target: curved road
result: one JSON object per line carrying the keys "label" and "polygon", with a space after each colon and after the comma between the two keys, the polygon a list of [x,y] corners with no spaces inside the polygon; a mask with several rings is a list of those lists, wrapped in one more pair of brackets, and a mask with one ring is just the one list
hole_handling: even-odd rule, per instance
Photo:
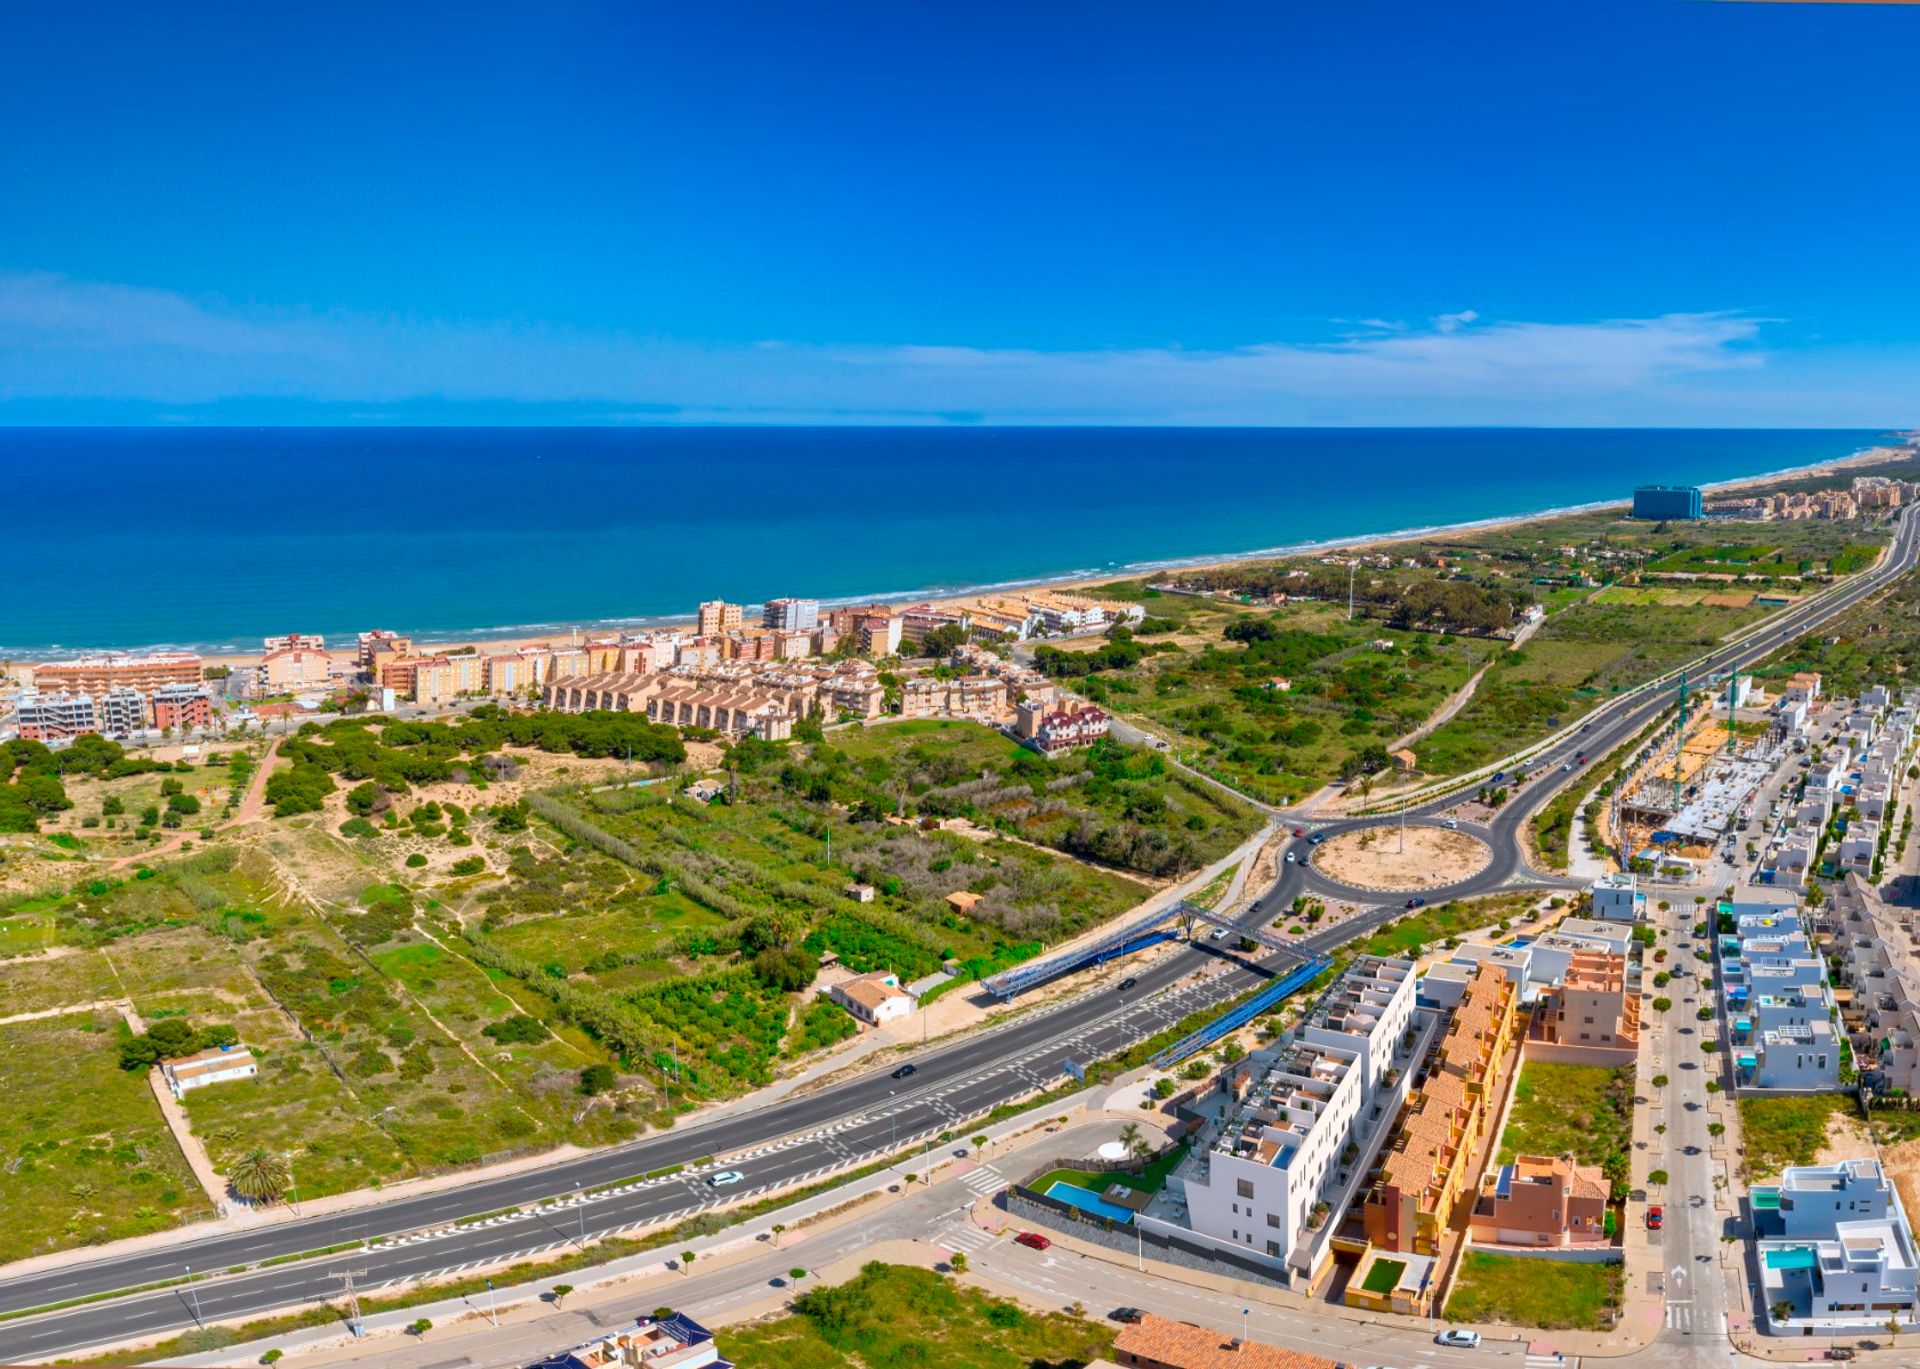
{"label": "curved road", "polygon": [[[1250,964],[1201,941],[1164,954],[1136,972],[1134,990],[1088,992],[924,1054],[906,1080],[879,1070],[805,1096],[460,1189],[403,1198],[349,1213],[188,1240],[179,1244],[50,1269],[0,1283],[0,1315],[196,1275],[191,1285],[0,1323],[0,1362],[36,1362],[80,1348],[298,1304],[340,1292],[340,1278],[323,1258],[208,1278],[214,1272],[366,1239],[389,1238],[352,1259],[358,1287],[365,1290],[505,1260],[714,1207],[892,1153],[1061,1080],[1063,1062],[1111,1055],[1298,962],[1297,952]],[[1664,691],[1623,696],[1595,712],[1585,729],[1528,762],[1532,778],[1480,832],[1495,852],[1489,867],[1435,897],[1491,892],[1503,887],[1566,887],[1527,868],[1521,857],[1524,821],[1572,776],[1559,768],[1582,748],[1601,755],[1637,732],[1669,702]],[[1704,674],[1747,665],[1883,587],[1913,566],[1920,543],[1920,521],[1903,514],[1889,552],[1876,567],[1830,596],[1789,610],[1747,643],[1716,650],[1691,667]],[[1311,890],[1371,902],[1378,894],[1342,888],[1299,864],[1284,864],[1272,891],[1251,905],[1241,924],[1261,927],[1297,894]],[[1369,933],[1403,910],[1390,902],[1301,941],[1300,953],[1326,950]],[[564,1207],[455,1227],[462,1217],[531,1205],[616,1182],[621,1186]],[[669,1178],[630,1185],[627,1178],[709,1156],[720,1160]],[[1328,832],[1398,824],[1397,818],[1348,819],[1314,826]],[[1409,811],[1408,820],[1433,820],[1458,794],[1438,796]],[[746,1176],[737,1186],[710,1188],[703,1177],[724,1168]],[[1196,977],[1211,962],[1224,972]]]}

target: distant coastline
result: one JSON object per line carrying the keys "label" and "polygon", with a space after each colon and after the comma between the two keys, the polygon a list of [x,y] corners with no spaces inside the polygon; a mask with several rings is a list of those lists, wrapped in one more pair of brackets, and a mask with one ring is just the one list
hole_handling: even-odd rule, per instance
{"label": "distant coastline", "polygon": [[[1141,558],[1102,566],[1083,562],[1079,569],[977,582],[932,584],[840,594],[810,593],[805,571],[769,571],[757,588],[762,597],[798,593],[833,606],[862,603],[947,602],[986,594],[1043,588],[1074,589],[1155,574],[1457,535],[1621,507],[1623,497],[1551,505],[1527,511],[1437,522],[1189,555]],[[446,646],[470,643],[504,646],[584,634],[680,625],[692,620],[689,612],[604,616],[591,615],[453,628],[413,625],[402,612],[372,614],[363,625],[407,632],[424,645]],[[199,639],[79,640],[59,645],[0,648],[0,659],[19,664],[97,650],[193,650],[215,662],[258,656],[258,639],[231,637]],[[1913,439],[1902,433],[1836,456],[1778,467],[1766,471],[1698,482],[1702,488],[1720,492],[1891,462],[1913,454]],[[284,630],[312,631],[310,611],[293,606],[272,615]],[[711,596],[758,602],[718,585]],[[1384,494],[1376,503],[1388,514],[1398,512]],[[331,645],[347,640],[330,631]],[[555,565],[565,563],[564,550],[556,554]],[[1488,493],[1502,488],[1495,479]]]}

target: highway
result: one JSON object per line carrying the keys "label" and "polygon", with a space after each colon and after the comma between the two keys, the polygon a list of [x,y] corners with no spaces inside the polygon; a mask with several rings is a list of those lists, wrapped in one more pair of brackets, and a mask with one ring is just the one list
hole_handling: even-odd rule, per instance
{"label": "highway", "polygon": [[[1063,1079],[1063,1063],[1114,1054],[1204,1007],[1224,1002],[1310,954],[1366,935],[1404,910],[1389,902],[1301,940],[1297,950],[1253,962],[1226,953],[1206,940],[1177,947],[1137,969],[1132,991],[1091,990],[917,1056],[915,1074],[899,1080],[883,1069],[771,1105],[519,1173],[334,1215],[185,1240],[175,1245],[70,1264],[0,1282],[0,1315],[196,1275],[192,1286],[0,1323],[0,1362],[35,1362],[76,1349],[294,1305],[339,1292],[323,1261],[296,1262],[239,1274],[205,1277],[216,1271],[377,1237],[396,1238],[355,1257],[362,1290],[514,1258],[716,1207],[893,1153]],[[1633,735],[1671,701],[1668,693],[1630,694],[1600,708],[1580,732],[1528,763],[1532,777],[1485,827],[1468,827],[1489,842],[1494,859],[1473,878],[1431,894],[1435,899],[1519,887],[1571,887],[1528,869],[1522,856],[1524,821],[1577,773],[1560,769],[1580,749],[1598,757]],[[1889,552],[1876,567],[1828,598],[1785,611],[1759,638],[1712,652],[1694,667],[1703,674],[1749,664],[1876,591],[1913,565],[1920,542],[1920,523],[1903,514]],[[1320,892],[1372,904],[1379,894],[1335,885],[1302,864],[1283,864],[1274,888],[1249,906],[1241,925],[1265,926],[1298,892]],[[691,1166],[681,1175],[603,1192],[562,1210],[453,1227],[462,1218],[537,1204],[675,1165]],[[1393,824],[1400,819],[1374,817],[1313,824],[1327,833]],[[1457,797],[1442,796],[1408,812],[1407,821],[1433,822]],[[705,1175],[738,1169],[745,1179],[727,1188],[710,1187]]]}

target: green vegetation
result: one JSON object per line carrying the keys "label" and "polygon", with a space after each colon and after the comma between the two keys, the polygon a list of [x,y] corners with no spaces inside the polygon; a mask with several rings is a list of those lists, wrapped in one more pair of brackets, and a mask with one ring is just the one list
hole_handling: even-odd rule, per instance
{"label": "green vegetation", "polygon": [[1029,1187],[1044,1194],[1054,1182],[1064,1182],[1098,1193],[1115,1184],[1143,1193],[1157,1193],[1164,1187],[1166,1180],[1187,1154],[1188,1146],[1183,1142],[1147,1163],[1139,1175],[1124,1171],[1090,1171],[1062,1168],[1052,1170],[1036,1179]]}
{"label": "green vegetation", "polygon": [[1450,1321],[1493,1322],[1550,1329],[1605,1330],[1614,1325],[1623,1296],[1624,1274],[1622,1265],[1574,1263],[1496,1255],[1480,1251],[1468,1251],[1464,1256],[1444,1313]]}
{"label": "green vegetation", "polygon": [[835,1044],[857,1034],[859,1026],[845,1009],[823,997],[816,1000],[807,1007],[790,1039],[787,1048],[788,1054],[797,1056]]}
{"label": "green vegetation", "polygon": [[1837,1094],[1800,1098],[1739,1098],[1739,1106],[1747,1169],[1750,1179],[1759,1180],[1774,1176],[1787,1166],[1812,1164],[1825,1144],[1834,1116],[1849,1117],[1855,1115],[1852,1099]]}
{"label": "green vegetation", "polygon": [[212,1212],[167,1127],[145,1077],[120,1070],[115,1044],[119,1023],[112,1014],[88,1012],[0,1026],[0,1092],[9,1102],[0,1115],[0,1154],[7,1156],[3,1180],[8,1221],[0,1225],[0,1261],[11,1261],[79,1244],[98,1244],[211,1217]]}
{"label": "green vegetation", "polygon": [[1390,1293],[1397,1285],[1406,1268],[1405,1261],[1377,1257],[1370,1267],[1362,1286],[1364,1291],[1378,1295]]}
{"label": "green vegetation", "polygon": [[731,1329],[726,1338],[726,1355],[744,1369],[840,1369],[844,1366],[940,1365],[942,1369],[1029,1369],[1037,1365],[1072,1365],[1105,1356],[1114,1334],[1100,1323],[1057,1313],[1035,1314],[927,1270],[874,1262],[847,1284],[810,1289],[793,1299],[794,1314],[768,1322]]}
{"label": "green vegetation", "polygon": [[1524,1066],[1515,1087],[1512,1109],[1498,1149],[1498,1162],[1504,1164],[1521,1154],[1551,1157],[1570,1153],[1579,1163],[1600,1165],[1619,1197],[1623,1196],[1629,1167],[1633,1081],[1633,1069],[1532,1061]]}
{"label": "green vegetation", "polygon": [[1371,935],[1360,947],[1360,953],[1391,958],[1413,958],[1425,947],[1450,937],[1457,937],[1503,920],[1521,915],[1535,900],[1530,895],[1496,895],[1470,900],[1452,900],[1408,914],[1385,925]]}

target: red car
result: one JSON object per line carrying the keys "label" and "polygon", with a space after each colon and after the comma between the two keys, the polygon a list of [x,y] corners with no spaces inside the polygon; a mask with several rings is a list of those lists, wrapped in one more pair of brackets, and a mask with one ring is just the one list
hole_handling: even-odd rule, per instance
{"label": "red car", "polygon": [[1016,1243],[1037,1250],[1043,1251],[1049,1249],[1052,1243],[1050,1239],[1037,1233],[1029,1232],[1023,1232],[1016,1236]]}
{"label": "red car", "polygon": [[1305,833],[1304,828],[1298,827],[1292,828],[1292,836],[1296,838],[1304,837]]}
{"label": "red car", "polygon": [[1659,1231],[1663,1224],[1663,1208],[1659,1205],[1654,1205],[1649,1207],[1646,1218],[1648,1230]]}

